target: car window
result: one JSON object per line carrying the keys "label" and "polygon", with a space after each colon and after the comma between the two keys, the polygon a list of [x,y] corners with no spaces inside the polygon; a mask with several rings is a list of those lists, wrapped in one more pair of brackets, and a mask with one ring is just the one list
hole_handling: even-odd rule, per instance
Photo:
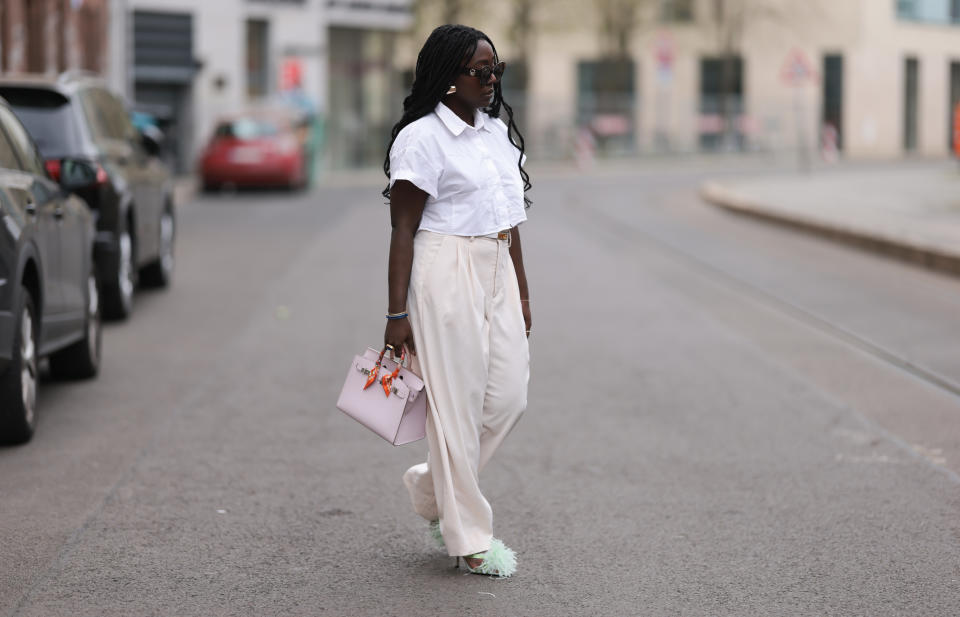
{"label": "car window", "polygon": [[119,140],[129,140],[133,138],[135,134],[129,121],[128,115],[122,103],[114,96],[106,90],[97,90],[96,99],[100,107],[104,110],[111,138]]}
{"label": "car window", "polygon": [[269,121],[250,118],[242,118],[231,122],[221,123],[217,128],[215,133],[217,137],[228,137],[245,141],[274,136],[280,133],[278,126],[274,123]]}
{"label": "car window", "polygon": [[83,91],[79,95],[81,106],[91,131],[91,135],[95,142],[102,144],[107,140],[118,139],[119,130],[111,121],[109,108],[105,105],[101,91],[93,89]]}
{"label": "car window", "polygon": [[0,95],[7,100],[11,108],[30,134],[44,159],[59,159],[79,155],[84,151],[73,109],[68,99],[57,92],[40,88],[0,86]]}
{"label": "car window", "polygon": [[23,170],[14,152],[13,148],[5,134],[0,130],[0,167],[8,169]]}
{"label": "car window", "polygon": [[131,121],[130,116],[123,102],[119,98],[108,92],[104,92],[105,96],[110,102],[109,104],[112,110],[112,116],[115,121],[122,139],[134,141],[138,141],[138,132]]}
{"label": "car window", "polygon": [[27,132],[10,109],[0,104],[0,123],[10,139],[11,144],[21,164],[21,169],[41,177],[46,175],[44,166],[38,156],[35,146]]}

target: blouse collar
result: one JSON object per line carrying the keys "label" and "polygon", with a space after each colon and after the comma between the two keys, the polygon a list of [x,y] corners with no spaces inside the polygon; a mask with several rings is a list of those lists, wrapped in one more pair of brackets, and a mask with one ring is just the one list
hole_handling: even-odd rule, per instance
{"label": "blouse collar", "polygon": [[486,121],[488,118],[487,114],[483,112],[479,109],[475,110],[474,123],[472,127],[465,122],[441,101],[436,105],[435,112],[447,129],[455,136],[459,136],[465,129],[469,128],[476,131],[483,129],[489,132]]}

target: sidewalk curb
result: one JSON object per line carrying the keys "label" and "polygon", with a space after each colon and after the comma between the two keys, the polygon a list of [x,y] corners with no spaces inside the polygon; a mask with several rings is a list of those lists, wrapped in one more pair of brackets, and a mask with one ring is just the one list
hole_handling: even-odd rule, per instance
{"label": "sidewalk curb", "polygon": [[702,199],[713,205],[733,213],[748,216],[828,238],[835,241],[867,250],[940,272],[960,277],[960,246],[957,252],[948,252],[939,247],[930,247],[903,237],[844,225],[836,222],[779,211],[763,204],[743,197],[735,191],[718,182],[711,181],[703,183],[699,192]]}

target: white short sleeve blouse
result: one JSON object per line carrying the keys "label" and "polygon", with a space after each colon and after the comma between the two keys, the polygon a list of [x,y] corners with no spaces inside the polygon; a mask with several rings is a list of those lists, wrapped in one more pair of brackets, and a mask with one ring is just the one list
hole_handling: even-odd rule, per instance
{"label": "white short sleeve blouse", "polygon": [[390,187],[398,180],[407,180],[428,194],[419,228],[443,234],[469,236],[484,235],[508,229],[526,220],[523,185],[518,166],[520,151],[509,141],[506,124],[477,109],[472,127],[441,102],[432,113],[409,124],[400,131],[390,150]]}

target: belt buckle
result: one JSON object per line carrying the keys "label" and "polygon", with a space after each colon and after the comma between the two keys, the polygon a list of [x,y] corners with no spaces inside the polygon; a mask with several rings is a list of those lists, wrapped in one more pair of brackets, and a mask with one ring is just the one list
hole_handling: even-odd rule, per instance
{"label": "belt buckle", "polygon": [[508,231],[502,231],[497,233],[497,239],[499,240],[503,240],[505,241],[510,239],[510,232]]}

